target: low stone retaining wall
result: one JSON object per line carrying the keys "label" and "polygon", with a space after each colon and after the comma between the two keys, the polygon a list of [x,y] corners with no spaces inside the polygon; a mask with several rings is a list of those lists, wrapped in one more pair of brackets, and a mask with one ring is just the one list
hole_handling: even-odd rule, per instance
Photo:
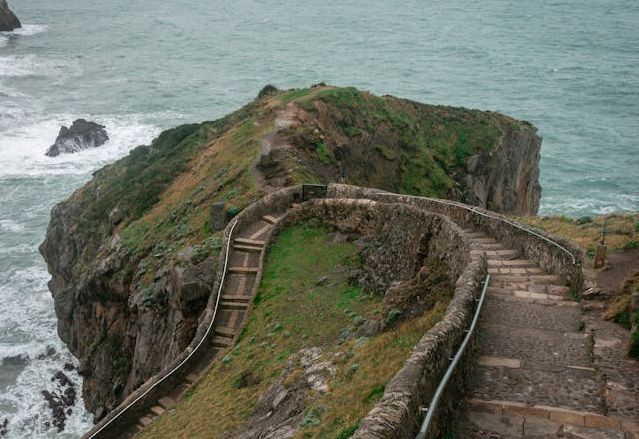
{"label": "low stone retaining wall", "polygon": [[[374,200],[409,204],[436,213],[446,216],[460,225],[482,231],[498,240],[506,246],[520,251],[529,259],[537,263],[546,271],[561,276],[576,294],[583,290],[584,276],[581,267],[583,256],[582,250],[574,243],[546,232],[520,223],[508,217],[476,207],[466,205],[462,203],[421,197],[394,194],[374,189],[332,183],[329,187],[329,196],[339,198],[368,198]],[[559,244],[564,250],[548,241]]]}
{"label": "low stone retaining wall", "polygon": [[152,405],[156,404],[158,399],[171,393],[186,381],[186,376],[203,363],[210,360],[210,344],[206,341],[214,335],[208,331],[214,319],[218,293],[225,269],[225,262],[228,244],[232,242],[238,232],[250,224],[260,219],[266,214],[284,211],[293,204],[301,192],[301,186],[292,186],[270,194],[251,205],[238,214],[236,218],[227,225],[224,232],[216,280],[206,308],[203,312],[195,335],[189,346],[162,371],[152,377],[132,393],[115,409],[108,414],[87,433],[82,437],[87,438],[120,438],[147,413]]}
{"label": "low stone retaining wall", "polygon": [[[414,438],[425,415],[419,408],[428,405],[447,367],[465,335],[465,331],[470,325],[475,307],[475,299],[479,293],[486,275],[486,264],[484,256],[471,253],[471,248],[460,227],[443,216],[406,204],[378,202],[365,199],[328,199],[311,201],[293,210],[287,221],[294,222],[303,219],[315,218],[336,226],[340,230],[381,239],[399,278],[413,277],[420,267],[415,267],[420,255],[445,260],[449,266],[451,278],[457,280],[454,295],[442,320],[425,334],[404,365],[388,383],[382,399],[366,417],[353,437],[371,439]],[[442,420],[451,415],[455,402],[463,398],[463,380],[460,374],[451,383],[436,415],[435,428],[441,428]]]}

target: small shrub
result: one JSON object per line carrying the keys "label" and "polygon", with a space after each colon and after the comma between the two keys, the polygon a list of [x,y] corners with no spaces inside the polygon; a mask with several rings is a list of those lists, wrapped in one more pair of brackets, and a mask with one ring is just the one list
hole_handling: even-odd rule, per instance
{"label": "small shrub", "polygon": [[233,205],[229,207],[229,208],[227,211],[227,216],[230,218],[232,218],[239,214],[241,210],[238,206]]}
{"label": "small shrub", "polygon": [[257,98],[259,99],[279,93],[279,89],[273,85],[272,84],[268,84],[262,88],[258,94]]}
{"label": "small shrub", "polygon": [[336,439],[347,439],[351,437],[357,430],[359,427],[361,422],[357,422],[357,423],[350,426],[341,431],[338,435]]}
{"label": "small shrub", "polygon": [[639,240],[632,240],[630,241],[629,241],[622,246],[622,250],[630,250],[639,248]]}
{"label": "small shrub", "polygon": [[372,388],[372,390],[363,398],[363,402],[368,403],[369,403],[378,399],[382,396],[385,390],[385,384],[379,384]]}
{"label": "small shrub", "polygon": [[324,143],[320,143],[316,145],[316,152],[319,158],[322,162],[326,164],[330,164],[332,161],[332,157],[330,152]]}
{"label": "small shrub", "polygon": [[580,225],[591,223],[593,222],[592,218],[589,216],[584,216],[579,218],[578,218],[576,222],[579,226]]}
{"label": "small shrub", "polygon": [[593,246],[589,246],[586,252],[586,255],[591,259],[593,259],[596,253],[596,248]]}

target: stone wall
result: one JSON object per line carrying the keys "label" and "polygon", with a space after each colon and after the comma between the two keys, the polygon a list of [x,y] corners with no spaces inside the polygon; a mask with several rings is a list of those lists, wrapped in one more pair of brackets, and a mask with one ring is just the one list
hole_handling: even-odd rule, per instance
{"label": "stone wall", "polygon": [[[508,247],[519,250],[529,259],[539,264],[544,270],[561,276],[576,293],[583,291],[584,279],[581,267],[583,256],[582,250],[574,243],[541,230],[519,223],[511,218],[490,211],[456,202],[404,195],[393,194],[374,189],[338,184],[331,184],[329,188],[329,196],[339,198],[366,198],[381,201],[410,204],[447,217],[461,226],[480,230],[493,237]],[[555,243],[564,248],[559,248]]]}
{"label": "stone wall", "polygon": [[[354,438],[413,438],[418,430],[425,414],[419,408],[428,405],[439,382],[465,335],[465,331],[470,325],[475,307],[475,300],[480,292],[486,273],[485,256],[470,253],[470,244],[459,226],[444,217],[407,204],[377,202],[365,199],[328,199],[309,201],[292,210],[288,222],[315,218],[332,225],[342,231],[381,239],[392,270],[396,270],[395,276],[403,279],[415,275],[421,254],[447,261],[450,278],[456,280],[455,292],[442,321],[425,334],[404,365],[388,383],[382,399],[364,419]],[[464,386],[462,368],[451,382],[436,414],[435,429],[441,428],[441,421],[450,415],[456,402],[463,398]],[[357,196],[359,189],[352,187],[355,191]]]}

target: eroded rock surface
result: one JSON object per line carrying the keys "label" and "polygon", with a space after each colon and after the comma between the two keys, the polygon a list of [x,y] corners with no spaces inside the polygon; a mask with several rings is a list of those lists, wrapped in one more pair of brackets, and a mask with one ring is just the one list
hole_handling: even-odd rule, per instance
{"label": "eroded rock surface", "polygon": [[105,127],[96,123],[87,121],[83,119],[77,119],[69,128],[62,126],[54,144],[49,148],[45,154],[50,157],[55,157],[61,154],[75,153],[85,149],[94,148],[102,145],[109,140]]}
{"label": "eroded rock surface", "polygon": [[21,27],[20,21],[10,9],[6,1],[7,0],[0,0],[0,31],[11,31]]}

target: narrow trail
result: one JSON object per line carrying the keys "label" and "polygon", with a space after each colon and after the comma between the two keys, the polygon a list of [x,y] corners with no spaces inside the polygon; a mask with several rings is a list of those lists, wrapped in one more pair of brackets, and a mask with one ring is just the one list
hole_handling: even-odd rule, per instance
{"label": "narrow trail", "polygon": [[475,439],[555,438],[560,437],[587,438],[635,438],[629,432],[637,428],[631,421],[625,422],[609,417],[602,378],[595,367],[593,353],[593,339],[585,330],[584,319],[578,302],[571,299],[569,290],[558,276],[547,274],[536,264],[481,232],[466,231],[473,240],[474,251],[485,251],[491,280],[478,331],[478,357],[469,385],[469,395],[454,424],[454,438]]}
{"label": "narrow trail", "polygon": [[141,417],[131,434],[139,432],[172,407],[185,391],[198,380],[201,374],[208,369],[213,361],[219,358],[220,354],[233,345],[236,338],[240,333],[250,309],[256,289],[257,275],[261,270],[260,261],[265,251],[265,242],[264,238],[271,230],[278,220],[277,216],[267,215],[239,231],[230,250],[226,275],[226,279],[222,288],[216,317],[213,324],[212,333],[209,337],[210,349],[210,362],[199,374],[195,372],[187,376],[187,382],[177,388],[174,393],[160,398],[147,414]]}

